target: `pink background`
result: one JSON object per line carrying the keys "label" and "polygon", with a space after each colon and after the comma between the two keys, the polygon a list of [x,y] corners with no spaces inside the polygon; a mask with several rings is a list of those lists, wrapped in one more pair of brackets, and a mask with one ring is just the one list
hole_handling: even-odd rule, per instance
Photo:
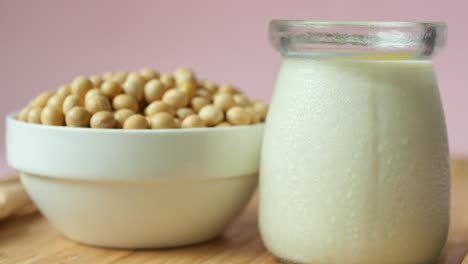
{"label": "pink background", "polygon": [[[468,36],[466,32],[468,4],[466,0],[455,1],[403,0],[381,1],[375,0],[275,1],[109,1],[14,1],[0,0],[0,90],[0,117],[19,108],[40,91],[53,90],[80,74],[94,74],[112,70],[135,70],[148,65],[162,71],[169,71],[180,65],[188,65],[197,70],[198,75],[221,83],[228,82],[237,85],[251,96],[269,100],[281,58],[270,46],[267,39],[268,22],[273,19],[353,20],[421,21],[445,21],[449,26],[449,41],[446,47],[435,60],[443,100],[446,113],[452,154],[468,154],[468,124],[466,118],[468,97],[466,63],[468,56]],[[1,121],[0,130],[0,173],[5,171],[3,130],[5,125]]]}

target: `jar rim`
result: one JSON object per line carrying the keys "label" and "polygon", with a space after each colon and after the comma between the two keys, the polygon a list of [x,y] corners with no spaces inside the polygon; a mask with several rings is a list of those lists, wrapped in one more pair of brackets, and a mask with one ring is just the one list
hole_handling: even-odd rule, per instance
{"label": "jar rim", "polygon": [[272,20],[270,24],[269,38],[273,46],[285,56],[314,56],[318,57],[331,56],[369,58],[382,58],[381,54],[390,55],[385,58],[408,59],[431,59],[440,48],[444,46],[446,39],[447,25],[443,22],[402,22],[380,21],[324,21],[302,20]]}
{"label": "jar rim", "polygon": [[284,24],[297,25],[299,24],[313,26],[313,25],[320,26],[356,26],[379,27],[414,27],[426,25],[430,25],[438,27],[446,27],[446,23],[441,21],[388,21],[370,21],[361,20],[363,21],[339,20],[334,21],[332,20],[327,21],[315,20],[297,20],[280,19],[276,20],[272,20],[270,24]]}

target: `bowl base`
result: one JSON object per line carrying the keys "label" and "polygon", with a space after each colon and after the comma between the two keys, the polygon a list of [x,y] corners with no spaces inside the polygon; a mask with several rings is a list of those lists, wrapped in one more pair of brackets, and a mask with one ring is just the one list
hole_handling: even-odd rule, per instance
{"label": "bowl base", "polygon": [[217,238],[242,210],[249,200],[256,187],[258,179],[257,174],[224,178],[183,181],[114,182],[110,183],[74,180],[21,173],[21,179],[28,193],[38,208],[54,227],[67,238],[84,244],[101,247],[121,249],[147,249],[180,247],[208,241]]}

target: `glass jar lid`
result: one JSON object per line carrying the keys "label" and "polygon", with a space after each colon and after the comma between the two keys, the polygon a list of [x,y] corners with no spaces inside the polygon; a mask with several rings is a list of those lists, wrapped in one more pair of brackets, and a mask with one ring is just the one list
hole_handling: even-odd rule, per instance
{"label": "glass jar lid", "polygon": [[289,20],[274,20],[270,23],[269,36],[271,44],[284,56],[291,56],[302,57],[306,56],[323,57],[335,57],[357,59],[396,60],[431,59],[446,42],[446,24],[442,22],[372,22],[324,21]]}

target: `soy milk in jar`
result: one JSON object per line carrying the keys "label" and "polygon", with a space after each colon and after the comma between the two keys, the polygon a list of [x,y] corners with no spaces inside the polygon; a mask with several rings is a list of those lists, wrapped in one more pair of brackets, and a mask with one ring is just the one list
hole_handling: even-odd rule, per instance
{"label": "soy milk in jar", "polygon": [[431,59],[445,41],[446,26],[442,23],[273,21],[270,26],[270,39],[273,45],[284,57],[277,81],[265,130],[261,164],[259,221],[262,238],[269,250],[282,262],[289,263],[405,264],[430,263],[436,260],[446,240],[449,221],[449,193],[450,187],[448,143],[443,111]]}

